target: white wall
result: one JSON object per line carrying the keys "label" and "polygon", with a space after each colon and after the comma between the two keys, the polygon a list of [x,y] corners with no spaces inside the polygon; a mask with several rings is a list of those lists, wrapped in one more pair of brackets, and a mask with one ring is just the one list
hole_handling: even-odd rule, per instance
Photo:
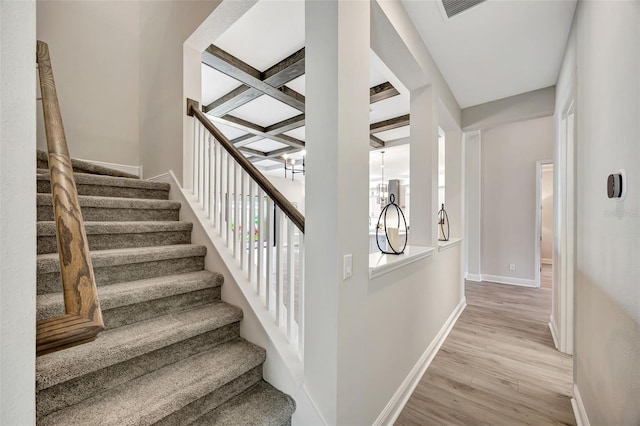
{"label": "white wall", "polygon": [[[578,3],[573,32],[575,39],[566,52],[557,92],[565,93],[571,84],[571,75],[576,69],[577,95],[577,201],[576,216],[577,224],[575,306],[574,378],[591,425],[607,424],[630,425],[640,423],[640,294],[639,278],[640,240],[640,105],[640,3],[623,1],[617,2],[584,1]],[[629,177],[627,197],[624,202],[607,199],[605,182],[608,175],[621,168],[626,169]],[[558,107],[563,107],[563,97],[558,97]],[[559,115],[555,118],[559,128]]]}
{"label": "white wall", "polygon": [[465,131],[484,129],[513,122],[550,116],[554,114],[555,100],[555,86],[549,87],[528,92],[466,108],[462,110],[462,126]]}
{"label": "white wall", "polygon": [[299,180],[286,179],[283,177],[275,176],[271,174],[265,174],[265,176],[290,202],[294,203],[299,211],[305,216],[305,183]]}
{"label": "white wall", "polygon": [[[195,0],[147,1],[140,1],[140,65],[139,70],[140,92],[139,110],[140,124],[140,160],[144,168],[145,176],[154,176],[173,170],[178,179],[183,179],[183,128],[185,105],[185,87],[183,83],[184,68],[183,55],[183,44],[220,3],[220,0]],[[197,79],[199,84],[200,78],[199,73]]]}
{"label": "white wall", "polygon": [[[151,177],[173,170],[182,179],[183,123],[183,44],[194,31],[220,2],[216,0],[88,1],[73,1],[39,0],[38,5],[38,37],[49,43],[69,148],[73,157],[114,163],[144,166],[145,176]],[[39,131],[39,146],[44,149],[44,131]]]}
{"label": "white wall", "polygon": [[36,243],[35,172],[36,128],[36,97],[35,58],[36,36],[36,6],[34,1],[0,1],[0,425],[35,425],[35,353]]}
{"label": "white wall", "polygon": [[[412,124],[411,162],[417,156],[420,167],[411,167],[411,188],[423,185],[422,198],[411,195],[412,216],[425,217],[424,227],[412,225],[410,240],[435,245],[435,211],[431,208],[437,195],[437,119],[440,99],[447,97],[448,88],[439,88],[439,73],[410,19],[398,1],[377,3],[359,2],[308,2],[306,6],[307,102],[307,143],[306,206],[306,269],[305,386],[328,424],[373,424],[386,408],[395,409],[393,402],[399,390],[460,301],[460,250],[450,249],[373,280],[368,279],[368,94],[367,80],[371,25],[371,47],[411,91],[411,111],[430,114],[423,122]],[[342,275],[344,254],[353,254],[353,276],[345,280]],[[452,115],[459,125],[459,107],[455,105]],[[414,151],[413,139],[423,145]]]}
{"label": "white wall", "polygon": [[[38,0],[37,5],[37,38],[49,44],[56,85],[68,144],[72,157],[129,165],[139,165],[139,119],[138,104],[139,80],[138,76],[139,62],[139,1],[48,1]],[[39,124],[38,147],[46,151],[46,144],[43,125]],[[43,120],[40,112],[39,123]]]}
{"label": "white wall", "polygon": [[541,216],[541,235],[542,239],[541,246],[541,258],[543,263],[545,262],[550,263],[553,255],[553,167],[548,167],[542,169],[541,200],[542,209]]}
{"label": "white wall", "polygon": [[473,281],[481,281],[481,195],[481,148],[482,148],[480,131],[468,132],[464,134],[465,176],[465,246],[466,250],[465,263],[466,278]]}
{"label": "white wall", "polygon": [[[494,279],[487,276],[514,278],[518,280],[535,280],[535,231],[536,209],[536,161],[551,159],[553,155],[553,119],[549,117],[513,123],[482,131],[481,191],[482,195],[481,220],[481,268],[483,277],[488,280]],[[510,264],[516,264],[516,271],[509,270]]]}

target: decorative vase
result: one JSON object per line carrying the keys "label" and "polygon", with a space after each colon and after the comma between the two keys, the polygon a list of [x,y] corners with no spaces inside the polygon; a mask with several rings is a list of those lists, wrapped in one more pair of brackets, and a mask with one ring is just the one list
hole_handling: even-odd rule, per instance
{"label": "decorative vase", "polygon": [[[390,193],[389,197],[390,203],[384,206],[379,217],[376,229],[376,240],[379,250],[385,254],[393,254],[398,255],[403,253],[406,247],[408,239],[408,236],[406,220],[402,210],[395,202],[395,195]],[[384,233],[386,241],[386,250],[381,248],[378,236],[381,230],[384,230]],[[404,230],[405,234],[405,241],[400,249],[399,236],[401,230]],[[388,216],[395,215],[395,227],[392,223],[388,223]],[[393,222],[392,217],[389,222]]]}
{"label": "decorative vase", "polygon": [[447,213],[445,209],[444,203],[443,202],[442,207],[438,213],[438,241],[448,241],[450,233],[449,221]]}

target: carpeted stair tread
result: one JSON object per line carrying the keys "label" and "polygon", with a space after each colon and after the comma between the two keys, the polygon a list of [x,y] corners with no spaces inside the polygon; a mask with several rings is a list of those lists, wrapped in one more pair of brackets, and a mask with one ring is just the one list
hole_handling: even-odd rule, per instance
{"label": "carpeted stair tread", "polygon": [[[165,200],[145,199],[95,196],[79,195],[79,200],[81,209],[85,207],[117,208],[136,209],[146,209],[150,210],[157,209],[172,209],[179,210],[181,202]],[[52,206],[52,198],[51,194],[37,194],[37,205]]]}
{"label": "carpeted stair tread", "polygon": [[38,391],[55,385],[128,360],[187,339],[241,320],[243,315],[241,309],[223,302],[219,302],[181,312],[163,316],[102,332],[95,341],[38,357],[36,361],[36,387]]}
{"label": "carpeted stair tread", "polygon": [[[161,232],[184,231],[191,231],[193,227],[192,222],[170,221],[130,221],[128,222],[85,222],[85,230],[87,235],[116,234],[125,234],[148,233]],[[37,223],[37,236],[56,236],[55,222],[51,221],[41,221]]]}
{"label": "carpeted stair tread", "polygon": [[[149,198],[168,199],[170,187],[170,184],[162,182],[155,182],[138,179],[82,173],[74,173],[74,177],[77,188],[80,195],[87,195],[108,196],[130,198]],[[46,170],[37,175],[37,192],[42,193],[50,193],[50,173]]]}
{"label": "carpeted stair tread", "polygon": [[[118,249],[94,251],[90,253],[92,262],[94,268],[146,262],[187,257],[197,257],[206,255],[206,247],[200,245],[183,244],[179,245]],[[48,273],[60,271],[59,257],[57,253],[37,255],[37,273]]]}
{"label": "carpeted stair tread", "polygon": [[[126,248],[188,244],[191,240],[192,223],[176,221],[132,221],[130,222],[85,222],[85,228],[90,250],[104,250],[118,248]],[[55,222],[50,221],[37,222],[38,254],[54,253],[58,251],[55,227]]]}
{"label": "carpeted stair tread", "polygon": [[221,426],[281,426],[288,423],[296,407],[294,400],[289,396],[279,391],[264,381],[260,381],[256,384],[190,424],[196,426],[216,425]]}
{"label": "carpeted stair tread", "polygon": [[[80,195],[79,200],[84,222],[96,221],[179,221],[179,210],[181,206],[180,202],[174,201],[154,199],[130,198]],[[37,194],[37,221],[54,221],[52,198],[51,194]]]}
{"label": "carpeted stair tread", "polygon": [[113,389],[40,419],[39,424],[46,425],[145,425],[154,423],[234,380],[263,363],[266,355],[263,349],[241,339],[237,339],[219,346],[209,351],[204,352],[167,366]]}
{"label": "carpeted stair tread", "polygon": [[[90,173],[93,174],[140,179],[137,175],[106,167],[82,160],[71,158],[72,164],[74,172]],[[41,150],[37,150],[37,168],[48,168],[48,157],[47,153]]]}
{"label": "carpeted stair tread", "polygon": [[[101,309],[105,311],[157,299],[165,298],[208,288],[220,287],[223,282],[222,274],[205,271],[200,271],[185,274],[173,275],[108,285],[98,287],[98,293]],[[64,314],[64,302],[62,292],[37,295],[37,320]]]}

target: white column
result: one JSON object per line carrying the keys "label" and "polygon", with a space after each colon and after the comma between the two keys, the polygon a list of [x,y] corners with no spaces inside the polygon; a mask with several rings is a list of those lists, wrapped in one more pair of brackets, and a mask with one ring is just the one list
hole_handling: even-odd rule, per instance
{"label": "white column", "polygon": [[432,86],[412,90],[410,102],[411,125],[410,150],[411,221],[409,236],[409,244],[420,246],[435,246],[437,242],[438,183],[438,117],[437,100],[434,95]]}
{"label": "white column", "polygon": [[36,1],[0,1],[0,252],[0,345],[2,353],[0,357],[0,425],[35,425],[35,365],[36,285],[36,208],[35,204],[36,188],[36,107],[41,108],[36,102]]}
{"label": "white column", "polygon": [[[463,177],[462,138],[462,134],[460,130],[454,130],[445,132],[445,143],[446,147],[445,151],[445,206],[450,222],[450,238],[459,238],[463,237],[463,226],[464,222],[463,215]],[[441,206],[437,206],[438,210]]]}
{"label": "white column", "polygon": [[466,257],[467,262],[466,269],[467,278],[473,280],[477,281],[481,279],[481,135],[479,131],[468,133],[464,133],[464,140],[465,164],[465,188],[466,226],[465,245],[467,250]]}
{"label": "white column", "polygon": [[[307,143],[305,259],[306,275],[305,312],[305,386],[328,425],[340,423],[340,406],[347,403],[342,394],[340,383],[348,383],[349,372],[339,371],[340,359],[340,347],[352,332],[347,318],[352,295],[363,294],[368,284],[368,220],[369,75],[369,2],[361,1],[306,2],[306,139]],[[346,254],[352,254],[353,277],[343,281],[343,259]]]}

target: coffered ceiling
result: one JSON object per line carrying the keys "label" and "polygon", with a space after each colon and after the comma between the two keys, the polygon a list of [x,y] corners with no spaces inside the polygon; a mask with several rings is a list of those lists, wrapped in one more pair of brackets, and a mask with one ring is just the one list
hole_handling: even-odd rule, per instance
{"label": "coffered ceiling", "polygon": [[[282,168],[283,155],[300,161],[306,144],[304,121],[305,84],[304,67],[304,1],[260,1],[218,38],[202,55],[202,103],[204,111],[210,119],[254,164],[263,169]],[[409,97],[406,90],[389,83],[389,70],[377,61],[372,61],[369,74],[370,96],[371,147],[382,148],[387,142],[409,136]]]}

